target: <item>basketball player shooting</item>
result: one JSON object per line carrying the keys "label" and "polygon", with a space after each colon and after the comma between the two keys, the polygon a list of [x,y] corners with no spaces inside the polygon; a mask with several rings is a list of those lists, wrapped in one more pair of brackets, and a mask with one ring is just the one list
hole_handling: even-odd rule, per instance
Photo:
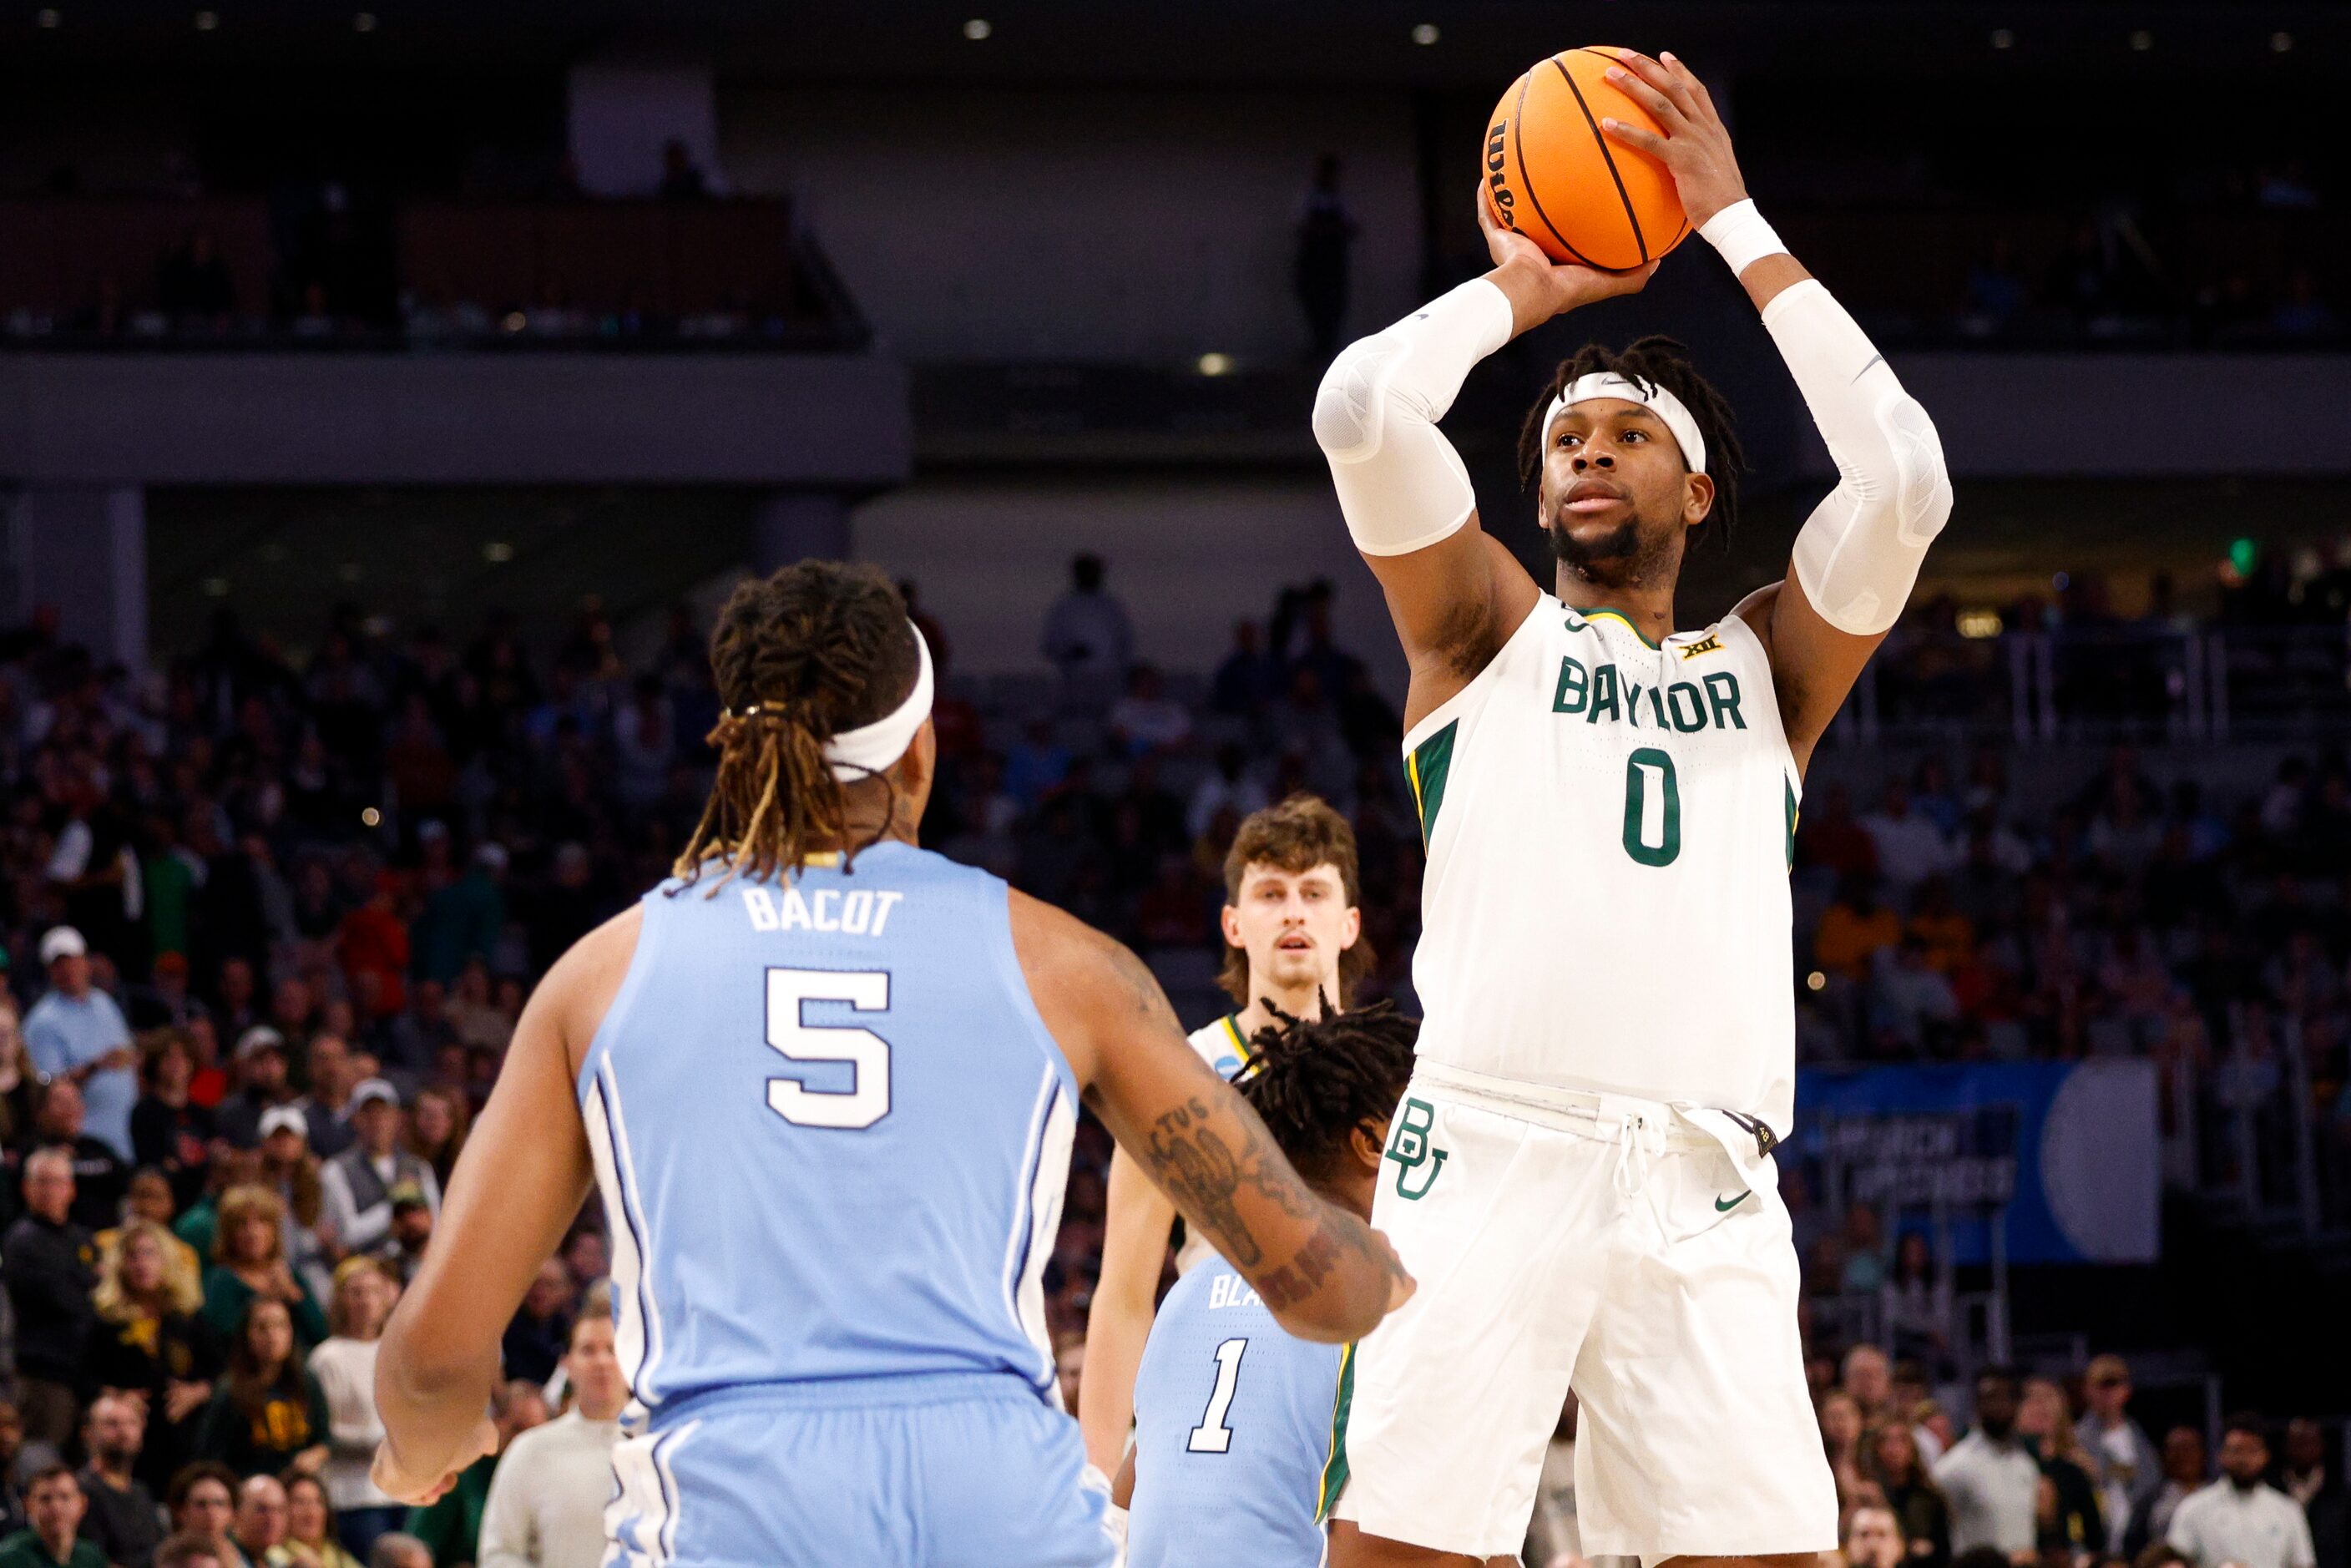
{"label": "basketball player shooting", "polygon": [[1342,353],[1324,379],[1312,416],[1351,533],[1382,585],[1411,666],[1405,750],[1428,852],[1416,984],[1426,1011],[1413,1081],[1394,1119],[1374,1216],[1424,1287],[1359,1346],[1333,1564],[1465,1563],[1514,1553],[1527,1525],[1545,1443],[1571,1386],[1583,1400],[1576,1489],[1585,1552],[1662,1561],[1804,1561],[1836,1547],[1836,1498],[1807,1396],[1797,1328],[1798,1266],[1771,1155],[1793,1115],[1790,861],[1802,769],[1858,674],[1899,613],[1951,503],[1934,427],[1851,318],[1785,249],[1746,196],[1729,136],[1703,86],[1680,62],[1620,51],[1607,78],[1654,115],[1658,131],[1604,120],[1617,160],[1646,153],[1669,171],[1689,220],[1723,256],[1757,307],[1837,465],[1840,483],[1801,528],[1787,579],[1757,591],[1713,626],[1676,631],[1674,591],[1692,536],[1733,513],[1738,454],[1727,406],[1670,339],[1583,349],[1560,368],[1529,420],[1520,455],[1557,566],[1547,593],[1481,525],[1465,469],[1436,427],[1472,365],[1519,334],[1586,303],[1641,288],[1656,264],[1617,275],[1556,264],[1480,207],[1494,269]]}

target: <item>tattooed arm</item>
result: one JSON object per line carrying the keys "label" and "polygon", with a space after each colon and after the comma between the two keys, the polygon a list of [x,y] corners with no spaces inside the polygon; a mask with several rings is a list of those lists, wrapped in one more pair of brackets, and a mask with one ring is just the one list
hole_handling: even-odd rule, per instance
{"label": "tattooed arm", "polygon": [[1385,1240],[1361,1220],[1312,1194],[1280,1151],[1254,1111],[1192,1051],[1156,980],[1131,951],[1065,914],[1016,894],[1011,915],[1015,942],[1032,996],[1084,1090],[1085,1102],[1179,1211],[1240,1270],[1286,1330],[1301,1338],[1334,1343],[1360,1338],[1414,1288]]}

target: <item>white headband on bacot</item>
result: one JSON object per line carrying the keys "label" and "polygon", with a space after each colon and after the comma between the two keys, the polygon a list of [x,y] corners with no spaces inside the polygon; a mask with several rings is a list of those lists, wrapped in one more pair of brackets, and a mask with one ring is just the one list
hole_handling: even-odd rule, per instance
{"label": "white headband on bacot", "polygon": [[1662,386],[1636,382],[1614,372],[1594,372],[1577,379],[1554,398],[1544,413],[1543,428],[1547,434],[1552,421],[1571,406],[1598,399],[1622,399],[1645,405],[1664,423],[1678,444],[1687,468],[1694,473],[1705,472],[1705,445],[1696,422],[1681,401]]}
{"label": "white headband on bacot", "polygon": [[[905,699],[889,714],[864,726],[833,735],[823,743],[822,751],[835,779],[844,783],[883,772],[904,755],[934,706],[934,672],[926,638],[910,621],[908,624],[916,644],[918,659],[916,680]],[[731,712],[730,716],[743,720],[789,711],[774,704],[756,703]]]}

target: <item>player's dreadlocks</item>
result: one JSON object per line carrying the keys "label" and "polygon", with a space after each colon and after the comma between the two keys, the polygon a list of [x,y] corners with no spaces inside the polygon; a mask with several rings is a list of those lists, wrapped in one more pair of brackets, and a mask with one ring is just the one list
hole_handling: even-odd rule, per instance
{"label": "player's dreadlocks", "polygon": [[1276,1021],[1252,1035],[1250,1059],[1235,1084],[1264,1121],[1283,1154],[1309,1182],[1328,1181],[1340,1168],[1354,1128],[1390,1117],[1410,1078],[1420,1021],[1402,1015],[1388,1000],[1343,1013],[1330,1012],[1326,998],[1324,1017],[1316,1020],[1301,1020],[1265,1002]]}
{"label": "player's dreadlocks", "polygon": [[[706,739],[720,752],[715,781],[703,816],[673,871],[689,884],[715,860],[725,866],[711,893],[738,872],[759,877],[800,865],[809,852],[828,848],[850,853],[846,788],[834,775],[822,749],[831,736],[874,721],[904,699],[917,679],[918,653],[904,601],[889,580],[872,565],[808,560],[738,585],[721,612],[711,639],[710,658],[724,712]],[[882,834],[886,834],[898,805],[893,787]]]}
{"label": "player's dreadlocks", "polygon": [[1727,541],[1740,507],[1738,476],[1745,466],[1731,410],[1719,391],[1695,370],[1687,347],[1671,337],[1652,334],[1637,340],[1620,351],[1590,342],[1561,364],[1524,420],[1518,445],[1519,476],[1524,487],[1538,482],[1544,458],[1544,411],[1565,388],[1585,374],[1612,372],[1640,383],[1668,391],[1687,407],[1705,444],[1706,472],[1714,481],[1717,495],[1707,519],[1719,538]]}

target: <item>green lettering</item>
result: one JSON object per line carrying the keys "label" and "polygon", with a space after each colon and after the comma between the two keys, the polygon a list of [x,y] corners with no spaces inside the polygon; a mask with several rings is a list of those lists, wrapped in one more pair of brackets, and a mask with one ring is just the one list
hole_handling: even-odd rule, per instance
{"label": "green lettering", "polygon": [[1648,690],[1655,727],[1663,729],[1667,723],[1664,706],[1659,687],[1651,686]]}
{"label": "green lettering", "polygon": [[1628,679],[1625,684],[1625,709],[1628,723],[1637,727],[1639,724],[1639,708],[1641,696],[1646,689],[1639,683]]}
{"label": "green lettering", "polygon": [[1598,665],[1593,673],[1591,703],[1586,716],[1588,723],[1598,723],[1604,709],[1611,720],[1621,717],[1619,707],[1619,686],[1617,667],[1611,664]]}
{"label": "green lettering", "polygon": [[1588,700],[1590,685],[1588,673],[1583,664],[1571,655],[1562,657],[1554,700],[1554,713],[1573,714],[1583,712]]}
{"label": "green lettering", "polygon": [[[1718,671],[1706,675],[1702,680],[1712,706],[1713,722],[1717,727],[1735,727],[1742,730],[1748,727],[1740,713],[1740,694],[1736,676],[1730,673]],[[1726,715],[1729,724],[1725,724]]]}
{"label": "green lettering", "polygon": [[[1698,687],[1688,683],[1677,683],[1669,690],[1667,701],[1675,728],[1683,733],[1695,732],[1705,726],[1705,706]],[[1690,704],[1688,716],[1686,719],[1680,704],[1686,694]]]}

